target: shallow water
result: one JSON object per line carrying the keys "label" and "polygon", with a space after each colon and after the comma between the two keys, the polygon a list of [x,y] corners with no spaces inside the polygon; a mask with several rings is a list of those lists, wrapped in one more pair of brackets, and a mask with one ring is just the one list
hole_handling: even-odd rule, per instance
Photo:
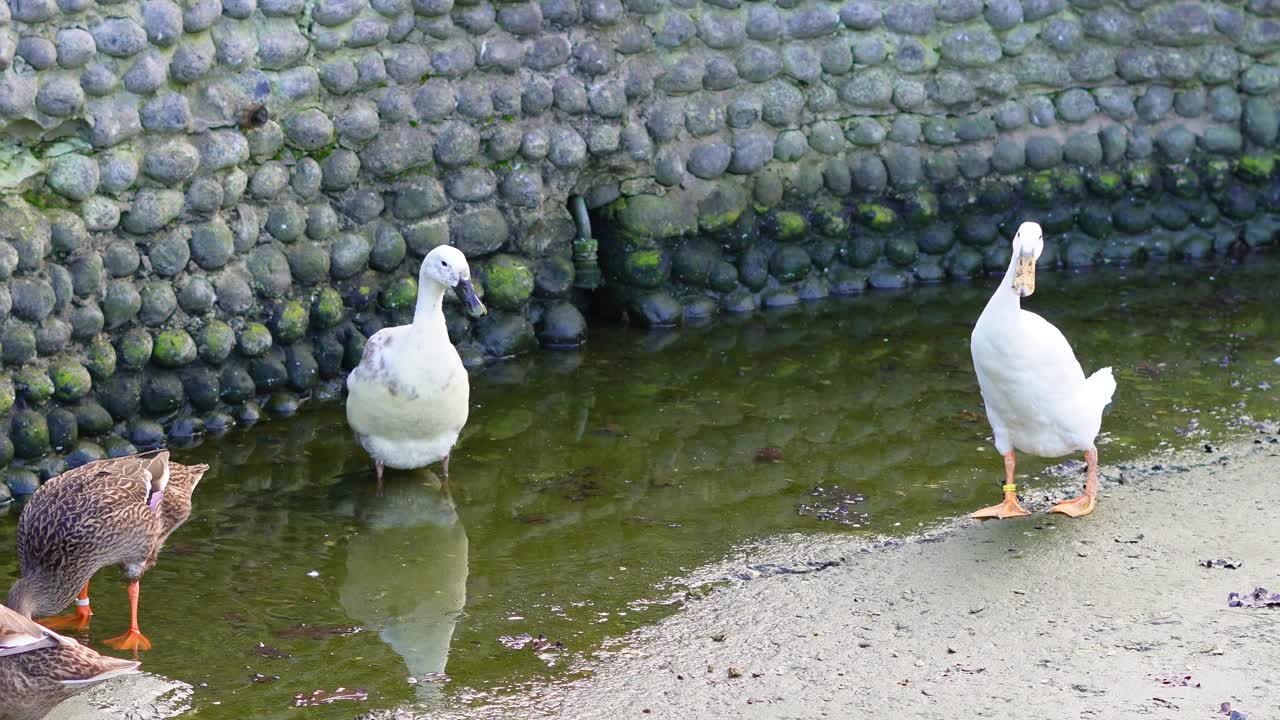
{"label": "shallow water", "polygon": [[[144,656],[145,668],[195,685],[196,716],[204,718],[349,718],[364,710],[418,702],[428,707],[562,677],[570,659],[597,649],[602,641],[669,613],[666,579],[718,558],[739,541],[786,531],[895,532],[994,503],[1003,477],[1001,460],[992,448],[968,352],[968,333],[996,280],[864,297],[661,333],[596,328],[585,352],[536,354],[473,375],[473,418],[451,463],[451,487],[443,491],[433,473],[389,474],[386,495],[376,496],[367,459],[349,436],[339,406],[319,407],[175,453],[176,460],[213,465],[197,493],[195,512],[142,583],[141,625],[156,647]],[[1247,419],[1280,416],[1280,385],[1277,261],[1255,259],[1237,268],[1156,267],[1040,276],[1037,294],[1024,305],[1047,316],[1070,338],[1087,372],[1112,364],[1120,388],[1104,421],[1100,450],[1104,463],[1137,456],[1165,443],[1184,446],[1247,430]],[[107,570],[93,584],[94,642],[124,631],[128,607],[119,571]],[[866,497],[836,521],[798,512],[817,486]],[[338,687],[367,689],[368,700],[294,710],[294,694]],[[561,653],[506,648],[498,639],[523,633],[565,643]],[[0,561],[0,585],[11,582],[17,566],[9,552]],[[1051,462],[1024,458],[1019,470],[1039,475]],[[11,538],[13,511],[0,519],[0,532]]]}

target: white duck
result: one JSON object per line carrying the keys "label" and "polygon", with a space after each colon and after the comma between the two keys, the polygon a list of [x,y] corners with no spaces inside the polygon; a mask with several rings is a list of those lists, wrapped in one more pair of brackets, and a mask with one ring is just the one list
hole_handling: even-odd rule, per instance
{"label": "white duck", "polygon": [[1002,518],[1029,514],[1018,502],[1014,477],[1016,450],[1043,457],[1055,457],[1084,450],[1087,467],[1087,480],[1084,495],[1055,505],[1051,510],[1076,518],[1093,512],[1097,491],[1097,452],[1094,441],[1100,428],[1103,409],[1111,401],[1116,384],[1109,366],[1086,378],[1066,338],[1057,328],[1036,314],[1020,309],[1020,299],[1034,293],[1036,262],[1043,249],[1042,229],[1036,222],[1023,222],[1012,242],[1012,256],[1008,270],[978,320],[971,336],[971,353],[997,450],[1004,455],[1006,474],[1003,503],[973,513],[973,518]]}
{"label": "white duck", "polygon": [[467,372],[449,338],[441,303],[446,288],[454,288],[469,314],[482,315],[486,311],[471,282],[469,266],[463,253],[451,246],[439,246],[424,258],[419,275],[419,289],[413,322],[409,325],[381,329],[368,339],[361,361],[348,377],[347,419],[361,445],[374,459],[378,482],[381,487],[384,466],[400,469],[417,469],[438,461],[443,462],[443,475],[447,481],[449,454],[467,420],[469,405],[469,381]]}

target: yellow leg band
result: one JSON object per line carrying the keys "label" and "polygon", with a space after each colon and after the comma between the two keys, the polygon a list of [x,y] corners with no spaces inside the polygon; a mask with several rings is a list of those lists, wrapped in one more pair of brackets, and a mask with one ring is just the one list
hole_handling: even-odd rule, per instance
{"label": "yellow leg band", "polygon": [[1002,486],[1003,492],[1008,493],[1012,492],[1016,492],[1016,488],[1017,488],[1016,484],[1006,484]]}

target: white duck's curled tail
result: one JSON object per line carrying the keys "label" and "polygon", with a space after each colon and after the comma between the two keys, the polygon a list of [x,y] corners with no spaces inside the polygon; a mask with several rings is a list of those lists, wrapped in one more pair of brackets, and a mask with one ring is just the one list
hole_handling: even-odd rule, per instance
{"label": "white duck's curled tail", "polygon": [[1117,386],[1112,371],[1112,367],[1105,367],[1098,370],[1087,378],[1085,385],[1087,391],[1090,396],[1096,399],[1099,411],[1110,403]]}

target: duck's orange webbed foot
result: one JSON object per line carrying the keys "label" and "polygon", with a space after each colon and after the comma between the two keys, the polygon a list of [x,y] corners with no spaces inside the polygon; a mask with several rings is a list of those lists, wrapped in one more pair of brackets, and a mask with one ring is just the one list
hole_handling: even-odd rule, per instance
{"label": "duck's orange webbed foot", "polygon": [[104,641],[104,644],[116,650],[125,651],[125,650],[144,651],[149,651],[152,647],[150,641],[136,628],[131,628],[128,632],[123,635],[113,638]]}
{"label": "duck's orange webbed foot", "polygon": [[1013,517],[1027,516],[1031,514],[1020,505],[1015,492],[1007,490],[1003,503],[977,511],[970,516],[975,519],[1003,519]]}
{"label": "duck's orange webbed foot", "polygon": [[93,613],[89,605],[83,605],[76,608],[75,612],[68,614],[36,620],[39,624],[51,630],[58,631],[84,631],[89,627]]}
{"label": "duck's orange webbed foot", "polygon": [[1077,518],[1090,514],[1095,508],[1096,502],[1094,497],[1088,494],[1056,504],[1051,508],[1049,512],[1054,513],[1061,513],[1073,518]]}

